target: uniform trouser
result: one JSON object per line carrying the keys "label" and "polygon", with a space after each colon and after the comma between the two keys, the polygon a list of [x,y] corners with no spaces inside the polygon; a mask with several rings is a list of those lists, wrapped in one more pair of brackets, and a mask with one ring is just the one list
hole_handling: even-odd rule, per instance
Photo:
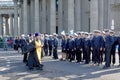
{"label": "uniform trouser", "polygon": [[82,51],[83,56],[83,60],[85,60],[85,56],[86,56],[84,52],[85,48],[83,46],[83,53]]}
{"label": "uniform trouser", "polygon": [[81,62],[82,58],[81,52],[79,48],[77,49],[76,50],[76,58],[77,62]]}
{"label": "uniform trouser", "polygon": [[27,62],[28,58],[27,60],[28,56],[28,53],[25,53],[23,57],[23,62]]}
{"label": "uniform trouser", "polygon": [[103,59],[103,51],[104,50],[100,51],[100,62],[102,65]]}
{"label": "uniform trouser", "polygon": [[100,61],[100,48],[98,47],[94,47],[93,50],[94,62],[94,64],[98,63],[99,65]]}
{"label": "uniform trouser", "polygon": [[66,59],[70,59],[69,54],[70,51],[67,49],[66,50]]}
{"label": "uniform trouser", "polygon": [[89,63],[90,61],[90,48],[89,47],[85,47],[84,53],[85,55],[85,63]]}
{"label": "uniform trouser", "polygon": [[106,51],[105,49],[105,65],[106,67],[110,67],[110,59],[111,51],[111,47],[105,47]]}
{"label": "uniform trouser", "polygon": [[54,59],[58,59],[57,48],[54,48],[53,51],[53,57]]}
{"label": "uniform trouser", "polygon": [[44,47],[45,56],[49,55],[48,54],[48,47]]}
{"label": "uniform trouser", "polygon": [[91,56],[92,54],[91,61],[94,62],[94,60],[93,49],[92,51],[91,49],[90,54]]}
{"label": "uniform trouser", "polygon": [[49,46],[49,56],[53,55],[52,54],[52,46]]}
{"label": "uniform trouser", "polygon": [[[111,49],[110,61],[111,64],[111,60],[113,64],[115,64],[115,49]],[[111,58],[112,58],[113,59],[111,59]]]}
{"label": "uniform trouser", "polygon": [[73,52],[71,48],[69,53],[70,61],[74,60],[75,56],[75,52],[74,51]]}

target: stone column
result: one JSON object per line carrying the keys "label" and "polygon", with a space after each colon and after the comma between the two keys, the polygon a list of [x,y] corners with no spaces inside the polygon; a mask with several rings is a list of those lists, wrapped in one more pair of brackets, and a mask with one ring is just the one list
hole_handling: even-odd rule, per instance
{"label": "stone column", "polygon": [[[39,29],[40,33],[46,33],[42,31],[42,27],[43,29],[42,24],[42,0],[39,0]],[[44,0],[44,1],[45,1],[46,0]]]}
{"label": "stone column", "polygon": [[36,2],[34,4],[35,8],[34,6],[35,14],[34,20],[35,24],[34,22],[35,27],[34,25],[35,29],[35,32],[39,32],[39,24],[40,26],[39,21],[39,0],[34,0]]}
{"label": "stone column", "polygon": [[[14,1],[14,36],[18,36],[18,6],[17,2],[19,1],[15,0]],[[27,0],[23,0],[25,1]]]}
{"label": "stone column", "polygon": [[56,32],[56,0],[49,0],[49,21],[48,19],[49,23],[49,28],[46,29],[50,29],[49,34],[52,34]]}
{"label": "stone column", "polygon": [[31,25],[30,24],[31,18],[30,14],[31,16],[30,7],[30,3],[27,5],[28,9],[27,7],[28,11],[27,17],[28,15],[27,19],[28,17],[27,22],[28,20],[28,27],[27,25],[28,29],[27,27],[28,31],[27,34],[30,34],[31,32]]}
{"label": "stone column", "polygon": [[23,32],[24,34],[28,34],[28,7],[27,9],[28,5],[27,7],[28,0],[23,0]]}
{"label": "stone column", "polygon": [[8,21],[8,17],[6,17],[5,20],[5,25],[6,35],[9,35],[9,26]]}
{"label": "stone column", "polygon": [[81,0],[75,0],[75,21],[74,19],[75,23],[75,29],[74,27],[75,31],[80,31],[81,29]]}
{"label": "stone column", "polygon": [[3,25],[3,18],[1,13],[0,16],[0,36],[2,36],[2,31],[3,27],[2,29]]}
{"label": "stone column", "polygon": [[50,16],[49,11],[49,0],[46,0],[46,33],[49,33],[48,26],[49,28],[49,14]]}
{"label": "stone column", "polygon": [[42,33],[46,33],[46,27],[47,29],[46,24],[46,0],[42,0],[42,20],[41,18],[42,22]]}
{"label": "stone column", "polygon": [[19,15],[20,23],[19,21],[20,30],[20,34],[23,34],[23,2],[21,0],[19,7],[20,5],[19,10]]}
{"label": "stone column", "polygon": [[90,11],[90,20],[91,18],[90,23],[91,23],[90,26],[90,32],[91,32],[96,29],[98,29],[98,15],[99,17],[98,12],[98,1],[100,0],[91,0]]}
{"label": "stone column", "polygon": [[63,8],[62,4],[63,6],[62,2],[63,4],[63,0],[58,0],[58,33],[60,34],[63,30],[63,21],[62,23],[63,19]]}
{"label": "stone column", "polygon": [[71,30],[74,30],[74,0],[64,0],[65,4],[64,5],[64,20],[65,22],[64,23],[65,31],[68,32]]}
{"label": "stone column", "polygon": [[99,9],[98,7],[99,12],[98,21],[99,19],[98,28],[99,30],[103,30],[104,28],[104,0],[99,0],[98,5]]}
{"label": "stone column", "polygon": [[[81,29],[82,31],[86,31],[89,32],[90,31],[90,28],[89,27],[90,27],[90,21],[89,20],[90,20],[90,3],[89,0],[81,0],[81,2],[82,4],[81,4],[81,14],[83,15],[81,16],[82,19],[81,19],[81,25],[82,26]],[[92,0],[91,0],[92,1]],[[94,1],[94,0],[93,1]],[[94,6],[94,5],[93,6]]]}
{"label": "stone column", "polygon": [[[115,19],[113,17],[113,13],[111,9],[111,6],[112,0],[108,0],[108,24],[107,28],[110,29],[111,29],[112,23],[112,19]],[[119,0],[116,1],[119,3]]]}
{"label": "stone column", "polygon": [[31,0],[30,3],[30,18],[31,16],[30,23],[31,25],[30,30],[31,28],[31,33],[35,33],[34,24],[34,10],[35,12],[34,5],[34,0]]}
{"label": "stone column", "polygon": [[14,35],[13,28],[13,14],[8,15],[10,16],[10,36],[13,36]]}

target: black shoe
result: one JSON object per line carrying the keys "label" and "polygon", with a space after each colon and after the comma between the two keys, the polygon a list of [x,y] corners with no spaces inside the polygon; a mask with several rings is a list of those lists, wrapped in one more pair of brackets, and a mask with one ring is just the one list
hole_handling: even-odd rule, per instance
{"label": "black shoe", "polygon": [[80,61],[75,62],[78,63],[80,63]]}
{"label": "black shoe", "polygon": [[103,66],[103,69],[108,69],[110,67],[106,66]]}
{"label": "black shoe", "polygon": [[29,68],[29,70],[33,70],[35,68]]}
{"label": "black shoe", "polygon": [[43,68],[45,66],[43,64],[39,64],[41,65],[39,66]]}
{"label": "black shoe", "polygon": [[69,62],[72,62],[72,60],[69,60]]}
{"label": "black shoe", "polygon": [[43,70],[43,67],[36,67],[37,70]]}
{"label": "black shoe", "polygon": [[63,61],[62,57],[60,60],[61,61]]}

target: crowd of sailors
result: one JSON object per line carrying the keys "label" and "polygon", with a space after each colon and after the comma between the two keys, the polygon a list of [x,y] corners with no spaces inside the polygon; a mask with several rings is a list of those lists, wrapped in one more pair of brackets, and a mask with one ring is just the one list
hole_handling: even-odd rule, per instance
{"label": "crowd of sailors", "polygon": [[83,63],[88,64],[92,62],[93,64],[98,66],[105,62],[105,65],[102,67],[105,68],[105,69],[110,67],[112,63],[113,66],[116,62],[116,55],[118,52],[119,60],[119,66],[120,64],[120,35],[115,33],[113,30],[109,30],[107,29],[103,31],[98,30],[94,30],[94,32],[93,33],[83,32],[79,32],[71,34],[66,33],[62,33],[61,36],[61,48],[57,48],[59,47],[59,42],[58,35],[55,33],[52,35],[36,33],[33,35],[31,34],[30,33],[28,38],[21,37],[17,37],[15,41],[14,49],[17,50],[18,50],[18,52],[23,54],[24,55],[23,60],[24,64],[25,62],[26,64],[30,70],[36,68],[42,70],[44,65],[42,63],[42,57],[45,56],[52,56],[54,60],[55,59],[58,59],[58,49],[61,49],[62,58],[61,56],[60,61],[67,61],[71,62],[74,61],[77,63]]}

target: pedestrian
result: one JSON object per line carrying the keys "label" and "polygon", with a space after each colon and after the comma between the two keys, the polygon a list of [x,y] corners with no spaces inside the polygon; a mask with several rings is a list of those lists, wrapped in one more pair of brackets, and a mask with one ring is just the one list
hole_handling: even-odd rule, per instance
{"label": "pedestrian", "polygon": [[17,47],[18,51],[18,53],[21,53],[21,48],[22,44],[21,37],[19,35],[18,38],[16,42]]}
{"label": "pedestrian", "polygon": [[8,48],[8,38],[6,37],[3,38],[4,46],[4,50],[6,50],[7,52]]}
{"label": "pedestrian", "polygon": [[35,33],[35,40],[32,41],[29,45],[28,49],[29,53],[28,62],[28,67],[30,70],[35,68],[33,67],[35,67],[40,70],[44,69],[43,68],[42,60],[41,53],[41,49],[43,46],[41,43],[40,37],[40,33]]}

